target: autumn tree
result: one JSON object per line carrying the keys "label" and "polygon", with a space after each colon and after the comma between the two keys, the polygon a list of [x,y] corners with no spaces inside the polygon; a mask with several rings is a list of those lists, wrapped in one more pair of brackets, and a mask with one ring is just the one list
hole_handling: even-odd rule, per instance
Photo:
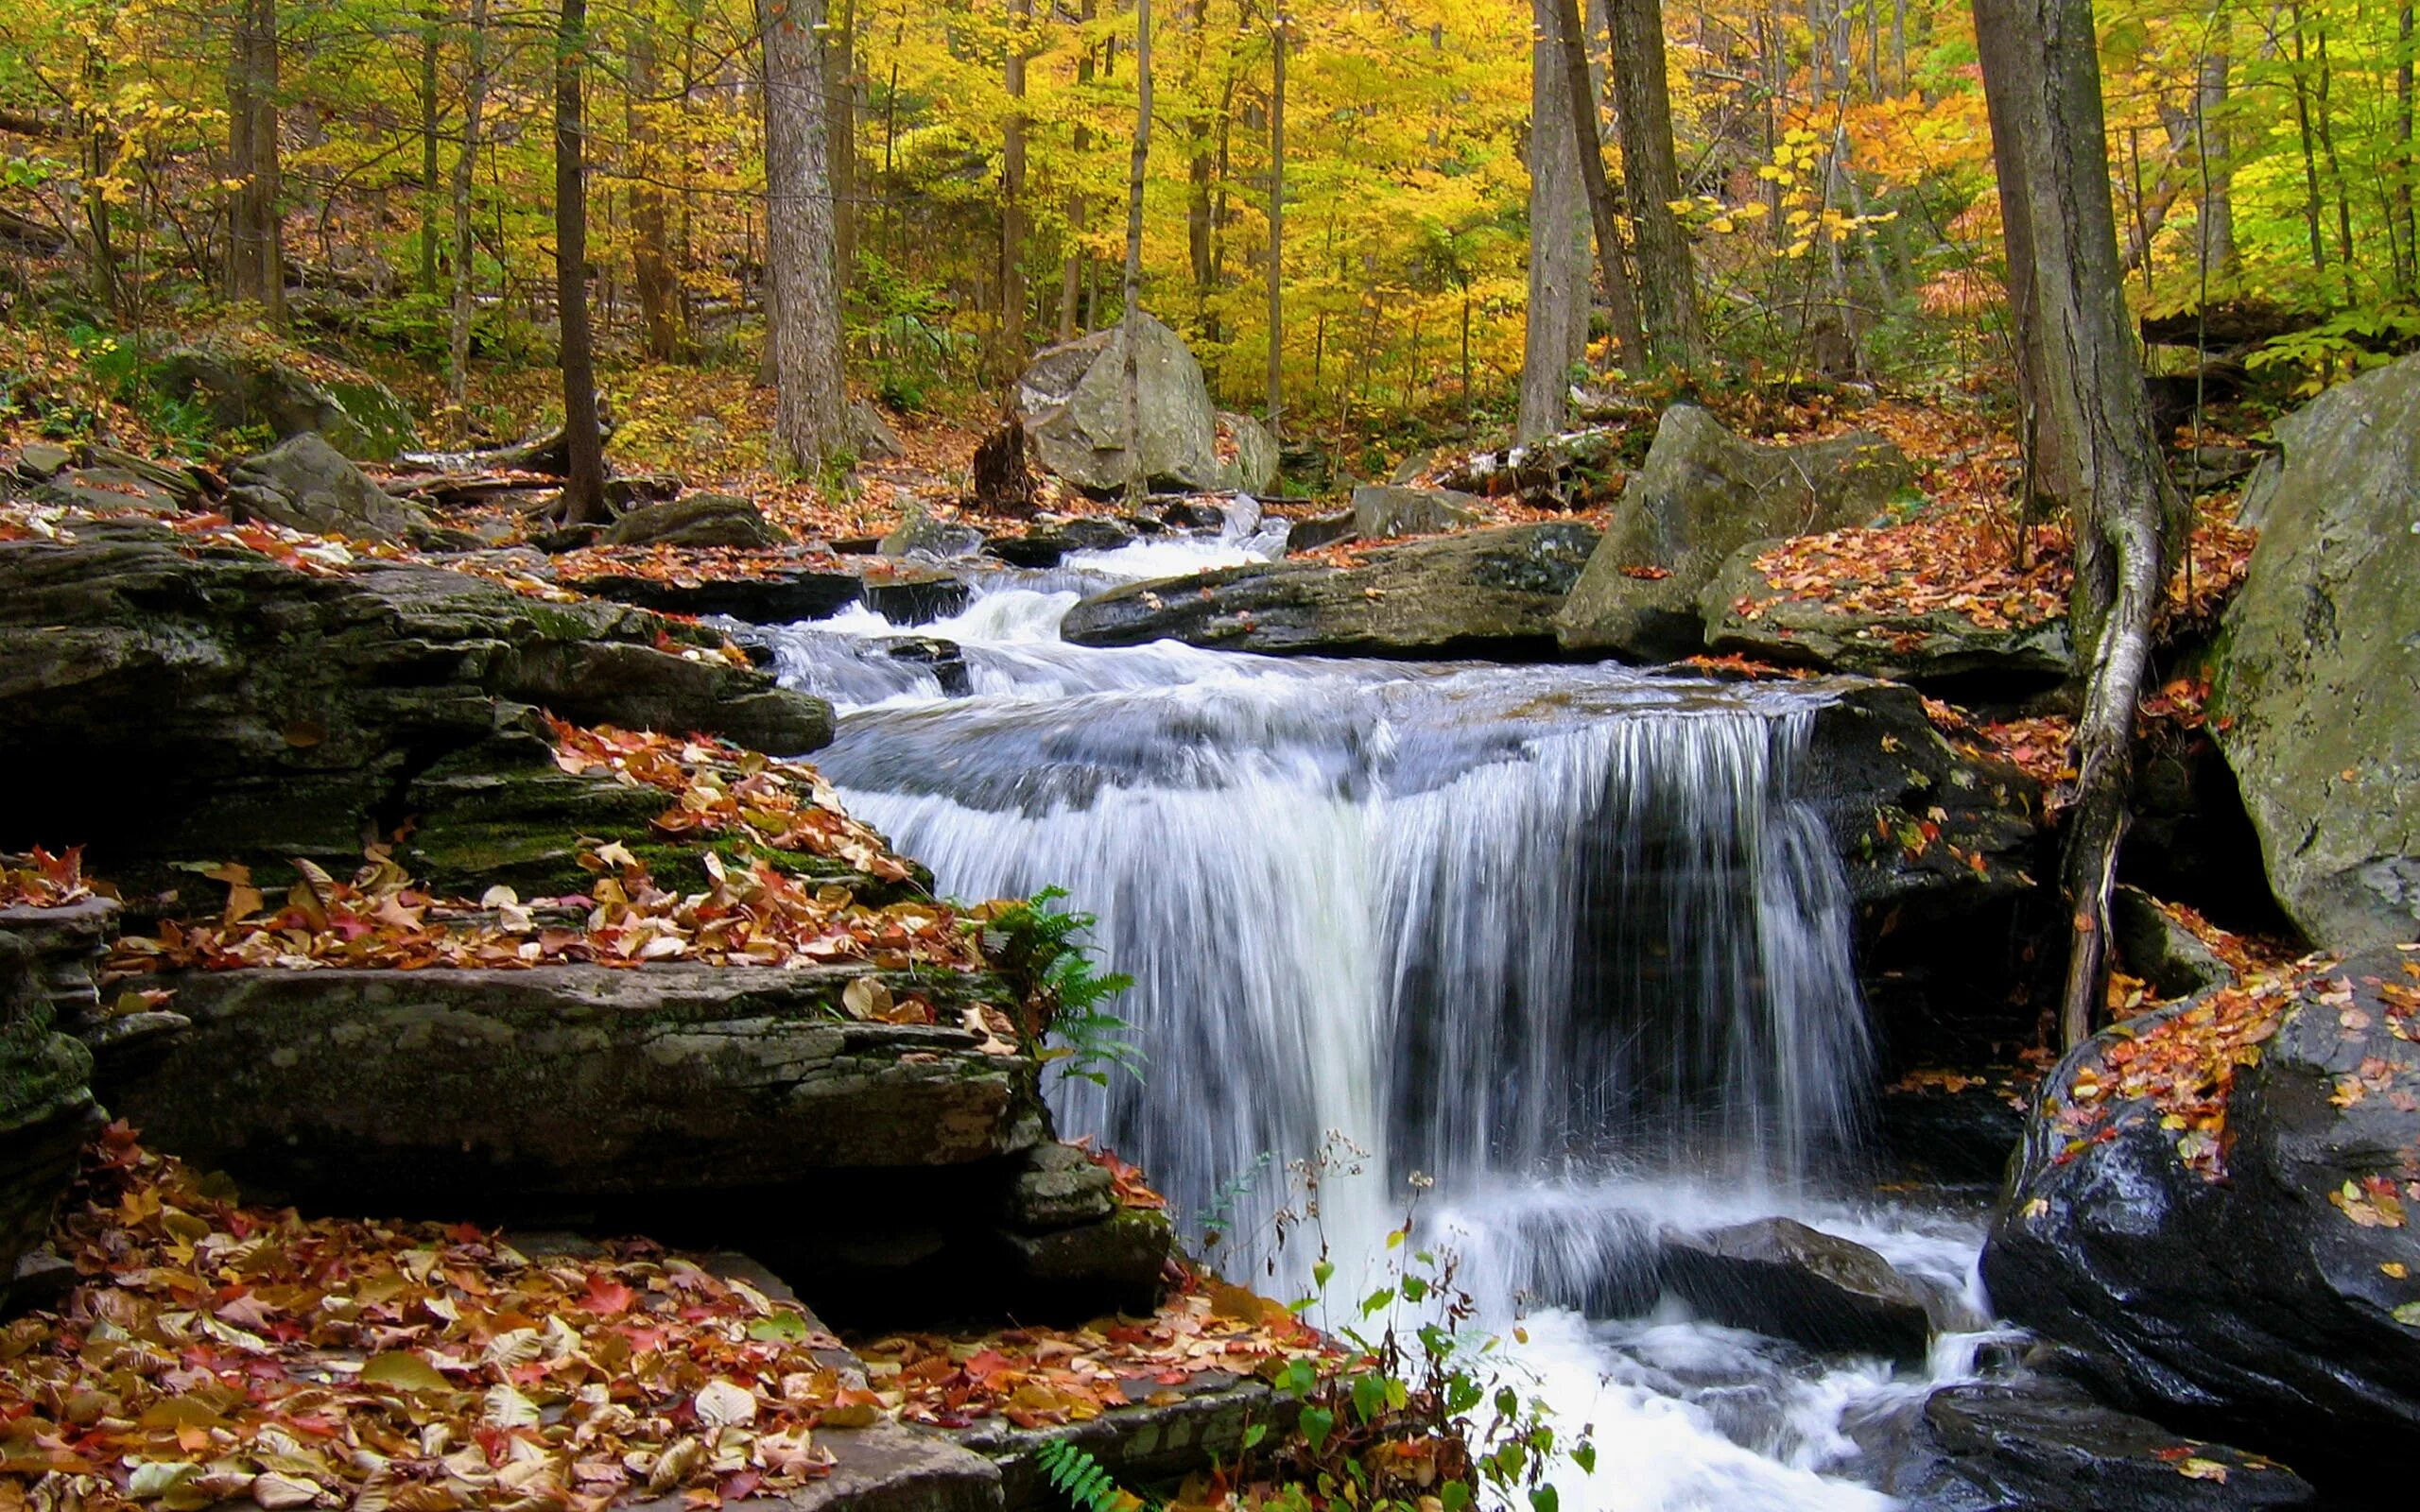
{"label": "autumn tree", "polygon": [[1595,90],[1588,72],[1584,31],[1578,0],[1559,0],[1555,32],[1564,69],[1564,97],[1582,185],[1594,231],[1599,267],[1616,335],[1624,359],[1643,369],[1652,361],[1644,332],[1636,288],[1623,243],[1615,192],[1604,167]]}
{"label": "autumn tree", "polygon": [[1272,438],[1280,434],[1283,405],[1283,336],[1284,246],[1286,67],[1289,45],[1287,16],[1281,8],[1270,22],[1271,69],[1270,98],[1270,160],[1267,303],[1268,343],[1266,416]]}
{"label": "autumn tree", "polygon": [[231,299],[256,303],[273,320],[284,315],[284,270],[280,225],[279,33],[275,0],[233,0],[233,53],[229,74],[229,167],[235,183],[229,208],[227,290]]}
{"label": "autumn tree", "polygon": [[1530,0],[1535,34],[1530,45],[1530,113],[1527,143],[1529,246],[1527,308],[1516,437],[1529,441],[1562,431],[1568,414],[1569,369],[1584,354],[1589,309],[1587,258],[1589,225],[1574,137],[1560,32],[1563,0]]}
{"label": "autumn tree", "polygon": [[802,472],[813,472],[847,449],[834,202],[829,173],[823,0],[758,0],[764,54],[768,260],[772,285],[768,333],[776,389],[775,437],[784,456]]}
{"label": "autumn tree", "polygon": [[483,131],[488,89],[490,0],[469,0],[466,32],[467,60],[463,78],[463,114],[460,145],[453,167],[450,185],[453,280],[449,314],[447,387],[449,406],[467,436],[468,380],[476,291],[473,210],[475,181]]}
{"label": "autumn tree", "polygon": [[1993,121],[2012,278],[2027,290],[2016,314],[2029,332],[2020,376],[2040,443],[2054,447],[2062,464],[2049,480],[2071,522],[2076,553],[2071,615],[2085,696],[2075,737],[2078,771],[2062,859],[2062,886],[2074,926],[2061,1018],[2063,1038],[2070,1046],[2087,1036],[2107,971],[2108,894],[2130,787],[2134,720],[2181,506],[2158,452],[2121,284],[2091,0],[1973,0],[1979,49]]}
{"label": "autumn tree", "polygon": [[1655,362],[1688,369],[1704,361],[1704,339],[1699,313],[1693,256],[1673,207],[1681,194],[1669,103],[1662,0],[1606,0],[1611,27],[1616,120],[1635,246],[1642,325]]}
{"label": "autumn tree", "polygon": [[554,65],[555,212],[557,224],[556,281],[567,464],[559,514],[564,524],[596,521],[604,515],[602,441],[587,289],[587,204],[584,163],[583,59],[588,41],[586,0],[562,0]]}
{"label": "autumn tree", "polygon": [[1140,502],[1147,490],[1140,411],[1139,331],[1135,323],[1141,302],[1145,187],[1149,158],[1152,103],[1150,0],[1135,0],[1136,124],[1129,168],[1126,249],[1123,276],[1121,322],[1123,433],[1128,465],[1127,493],[1131,502]]}

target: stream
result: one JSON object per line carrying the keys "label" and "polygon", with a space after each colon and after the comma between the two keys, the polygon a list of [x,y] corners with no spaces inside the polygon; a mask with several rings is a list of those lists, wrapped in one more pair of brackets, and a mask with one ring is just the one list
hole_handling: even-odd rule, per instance
{"label": "stream", "polygon": [[[1322,1253],[1337,1265],[1313,1320],[1357,1325],[1356,1302],[1410,1250],[1448,1254],[1513,1378],[1596,1438],[1598,1472],[1558,1471],[1567,1509],[1840,1509],[1894,1504],[1858,1479],[1873,1442],[1941,1383],[1971,1374],[1988,1314],[1974,1275],[1981,1214],[1876,1198],[1858,1149],[1873,1052],[1853,967],[1846,884],[1820,824],[1796,795],[1796,767],[1817,693],[1655,677],[1610,665],[1536,667],[1251,657],[1171,644],[1094,650],[1063,644],[1058,622],[1084,592],[1249,558],[1244,544],[1161,541],[981,580],[961,613],[908,627],[856,607],[828,621],[764,630],[785,683],[831,697],[844,717],[819,763],[856,812],[932,868],[944,893],[981,899],[1064,886],[1069,908],[1096,914],[1098,954],[1135,986],[1110,1005],[1148,1061],[1142,1078],[1051,1079],[1062,1133],[1093,1134],[1139,1163],[1169,1199],[1187,1243],[1235,1279],[1278,1297],[1308,1296]],[[1942,1327],[1922,1366],[1832,1355],[1699,1319],[1640,1281],[1662,1240],[1778,1213],[1870,1246],[1930,1294]],[[1409,1219],[1414,1243],[1391,1251],[1386,1236]]]}

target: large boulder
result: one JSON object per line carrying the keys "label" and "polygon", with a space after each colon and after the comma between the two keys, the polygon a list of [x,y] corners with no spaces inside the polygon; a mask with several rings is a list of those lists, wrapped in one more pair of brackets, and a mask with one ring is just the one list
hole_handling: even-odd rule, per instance
{"label": "large boulder", "polygon": [[1917,610],[1843,606],[1818,592],[1802,594],[1771,580],[1756,560],[1782,541],[1762,539],[1733,552],[1698,597],[1707,649],[1717,655],[1741,654],[1778,665],[1804,666],[1927,684],[1950,682],[2014,692],[2062,682],[2073,673],[2073,655],[2064,615],[2043,620],[1990,603]]}
{"label": "large boulder", "polygon": [[265,343],[210,342],[170,349],[152,370],[153,386],[176,400],[203,406],[216,423],[225,430],[265,429],[278,441],[316,432],[354,460],[384,461],[419,446],[409,407],[377,381],[358,372],[315,378],[288,352]]}
{"label": "large boulder", "polygon": [[1269,491],[1277,481],[1281,460],[1277,439],[1258,420],[1243,414],[1221,411],[1216,417],[1220,440],[1233,447],[1235,455],[1226,465],[1225,487],[1255,495]]}
{"label": "large boulder", "polygon": [[[235,861],[276,869],[299,855],[345,875],[358,864],[364,839],[411,822],[416,846],[442,837],[447,807],[479,785],[557,777],[551,747],[531,730],[533,706],[582,722],[718,734],[775,754],[798,754],[829,741],[830,706],[725,660],[716,636],[619,605],[544,602],[480,579],[434,567],[379,562],[337,575],[313,575],[259,555],[130,521],[79,525],[75,541],[0,541],[0,782],[45,799],[0,817],[0,846],[89,842],[95,865],[135,895],[192,884],[178,863]],[[476,855],[463,854],[463,886],[477,883]]]}
{"label": "large boulder", "polygon": [[600,538],[602,545],[666,545],[689,547],[771,548],[791,543],[788,536],[768,521],[755,502],[734,494],[700,492],[665,501],[641,505],[625,511]]}
{"label": "large boulder", "polygon": [[[95,1108],[88,1082],[93,1061],[82,1042],[59,1032],[39,953],[29,941],[0,927],[0,1304],[5,1302],[21,1260],[43,1241],[59,1200],[75,1174],[79,1151],[90,1134]],[[0,910],[0,924],[12,915],[35,910]]]}
{"label": "large boulder", "polygon": [[2046,1078],[1982,1256],[1982,1275],[2001,1314],[2079,1350],[2112,1389],[2161,1420],[2281,1456],[2308,1472],[2359,1486],[2420,1453],[2420,952],[2387,946],[2309,973],[2279,996],[2283,1018],[2266,1042],[2256,1042],[2260,1020],[2238,1017],[2232,1084],[2217,1115],[2129,1096],[2129,1066],[2180,1084],[2206,1083],[2221,1061],[2189,1052],[2202,1015],[2247,1013],[2240,996],[2199,999],[2117,1025],[2079,1047]]}
{"label": "large boulder", "polygon": [[2282,455],[2265,492],[2264,524],[2243,586],[2227,611],[2217,662],[2213,725],[2259,837],[2273,894],[2295,922],[2313,941],[2337,950],[2413,937],[2420,930],[2420,817],[2411,801],[2420,772],[2420,357],[2409,357],[2334,389],[2273,426]]}
{"label": "large boulder", "polygon": [[1374,551],[1361,566],[1337,570],[1306,563],[1260,563],[1124,587],[1075,605],[1062,623],[1063,637],[1077,645],[1126,645],[1170,638],[1207,647],[1270,653],[1425,657],[1465,654],[1540,656],[1553,651],[1553,615],[1596,543],[1596,531],[1584,525],[1559,523],[1476,532]]}
{"label": "large boulder", "polygon": [[1932,1330],[1925,1295],[1874,1250],[1787,1218],[1771,1217],[1705,1233],[1674,1236],[1663,1253],[1664,1282],[1700,1313],[1721,1323],[1794,1340],[1818,1350],[1880,1354],[1904,1359],[1922,1358]]}
{"label": "large boulder", "polygon": [[429,524],[419,507],[389,495],[323,437],[305,431],[266,453],[239,462],[233,471],[228,499],[236,515],[263,519],[306,533],[398,542],[420,538]]}
{"label": "large boulder", "polygon": [[1351,533],[1368,541],[1448,531],[1474,524],[1481,517],[1485,502],[1474,495],[1450,490],[1391,484],[1357,486],[1351,501]]}
{"label": "large boulder", "polygon": [[1200,364],[1174,330],[1138,311],[1126,323],[1046,349],[1035,357],[1017,383],[1014,409],[1041,466],[1080,488],[1103,494],[1124,490],[1130,473],[1123,387],[1127,333],[1130,325],[1136,335],[1140,449],[1144,472],[1150,484],[1192,490],[1218,490],[1234,482],[1216,452],[1217,417]]}
{"label": "large boulder", "polygon": [[1772,537],[1821,532],[1870,522],[1913,477],[1895,445],[1869,432],[1795,445],[1763,445],[1742,440],[1696,405],[1676,405],[1665,413],[1642,470],[1625,486],[1603,541],[1558,620],[1563,644],[1571,649],[1611,652],[1638,660],[1664,660],[1703,650],[1706,632],[1698,597],[1730,556],[1751,541]]}
{"label": "large boulder", "polygon": [[2216,1512],[2318,1505],[2314,1487],[2284,1466],[2230,1447],[2182,1437],[2147,1419],[2100,1405],[2069,1383],[2047,1378],[1962,1383],[1937,1389],[1917,1407],[1893,1404],[1873,1422],[1852,1422],[1852,1435],[1884,1445],[1861,1469],[1876,1488],[1927,1512]]}

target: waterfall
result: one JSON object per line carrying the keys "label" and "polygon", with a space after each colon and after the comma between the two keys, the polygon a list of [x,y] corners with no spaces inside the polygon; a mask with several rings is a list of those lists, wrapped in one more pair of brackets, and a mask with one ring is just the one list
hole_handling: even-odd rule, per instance
{"label": "waterfall", "polygon": [[1168,563],[1167,542],[982,583],[963,613],[907,628],[856,610],[821,624],[762,631],[785,682],[833,697],[844,717],[821,763],[856,812],[931,866],[943,891],[974,900],[1066,887],[1069,907],[1097,915],[1093,947],[1135,986],[1112,1005],[1149,1060],[1143,1079],[1060,1080],[1050,1093],[1063,1133],[1101,1135],[1166,1192],[1198,1253],[1273,1296],[1305,1296],[1322,1253],[1339,1266],[1329,1296],[1354,1297],[1385,1274],[1388,1232],[1415,1212],[1422,1236],[1451,1251],[1491,1327],[1530,1313],[1515,1364],[1570,1421],[1596,1425],[1599,1472],[1557,1474],[1574,1510],[1879,1508],[1889,1500],[1833,1476],[1857,1454],[1845,1424],[1884,1407],[1911,1412],[1931,1382],[1876,1361],[1818,1362],[1786,1345],[1675,1314],[1652,1279],[1663,1235],[1788,1212],[1872,1247],[1943,1295],[1968,1293],[1980,1229],[1970,1216],[1855,1207],[1825,1191],[1855,1144],[1873,1051],[1852,965],[1849,896],[1832,843],[1800,794],[1800,763],[1823,696],[1791,686],[1716,685],[1604,666],[1512,667],[1255,657],[1167,644],[1107,650],[1064,645],[1056,627],[1080,594]]}
{"label": "waterfall", "polygon": [[[852,806],[962,897],[1019,896],[1054,884],[1098,919],[1094,947],[1136,985],[1115,1006],[1150,1062],[1145,1080],[1064,1081],[1054,1093],[1064,1128],[1097,1132],[1151,1174],[1198,1237],[1205,1224],[1247,1246],[1266,1244],[1288,1195],[1283,1169],[1336,1137],[1363,1152],[1361,1179],[1323,1183],[1321,1227],[1353,1245],[1391,1228],[1412,1172],[1463,1193],[1498,1178],[1649,1168],[1791,1189],[1852,1139],[1870,1046],[1849,957],[1846,891],[1818,821],[1791,794],[1813,697],[1672,682],[1615,668],[1512,669],[1263,659],[1165,645],[1107,654],[1059,645],[1051,630],[1073,593],[1017,590],[983,597],[956,621],[920,628],[961,644],[977,696],[948,701],[884,652],[871,616],[775,635],[786,679],[859,703],[821,762]],[[1280,1260],[1280,1274],[1300,1284],[1310,1257]]]}

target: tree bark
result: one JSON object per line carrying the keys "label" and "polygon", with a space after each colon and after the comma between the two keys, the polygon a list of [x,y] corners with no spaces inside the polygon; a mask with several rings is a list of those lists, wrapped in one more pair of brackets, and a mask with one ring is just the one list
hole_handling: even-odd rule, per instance
{"label": "tree bark", "polygon": [[419,92],[422,164],[420,190],[421,221],[418,237],[420,290],[433,300],[439,293],[440,205],[441,193],[439,136],[440,94],[439,83],[444,11],[438,0],[428,0],[422,9],[422,46]]}
{"label": "tree bark", "polygon": [[1531,46],[1531,111],[1528,146],[1530,235],[1526,329],[1516,438],[1527,441],[1561,432],[1568,417],[1569,368],[1584,354],[1587,331],[1588,238],[1590,233],[1573,133],[1564,125],[1571,117],[1560,38],[1560,0],[1530,0],[1535,32]]}
{"label": "tree bark", "polygon": [[1002,383],[1011,382],[1022,371],[1028,352],[1026,339],[1027,293],[1023,264],[1027,221],[1023,204],[1027,174],[1027,122],[1022,108],[1027,93],[1027,28],[1031,23],[1032,0],[1010,0],[1011,27],[1003,63],[1004,85],[1012,106],[1003,124],[999,268],[1000,306],[994,355],[994,372]]}
{"label": "tree bark", "polygon": [[452,176],[453,283],[449,327],[448,397],[460,438],[468,439],[467,386],[476,287],[473,214],[475,173],[482,140],[484,105],[489,85],[487,50],[490,0],[469,0],[463,135]]}
{"label": "tree bark", "polygon": [[1280,436],[1283,411],[1283,354],[1284,216],[1286,151],[1285,122],[1288,19],[1281,9],[1272,19],[1270,135],[1269,245],[1268,249],[1267,306],[1268,336],[1266,418],[1272,439]]}
{"label": "tree bark", "polygon": [[2394,215],[2400,225],[2403,255],[2399,284],[2407,301],[2420,292],[2420,215],[2415,215],[2415,177],[2420,175],[2420,163],[2414,156],[2415,93],[2415,11],[2411,0],[2407,0],[2398,9],[2398,41],[2395,128],[2400,173],[2394,195]]}
{"label": "tree bark", "polygon": [[766,159],[768,193],[767,258],[769,270],[769,339],[776,389],[776,440],[786,460],[803,472],[814,473],[846,446],[833,199],[828,164],[822,0],[757,0],[764,44]]}
{"label": "tree bark", "polygon": [[644,12],[633,19],[628,57],[629,90],[626,98],[626,128],[633,168],[629,192],[634,284],[641,311],[644,350],[655,361],[671,361],[679,356],[682,344],[677,280],[668,245],[665,161],[658,133],[649,113],[661,86],[654,20]]}
{"label": "tree bark", "polygon": [[831,30],[826,46],[827,108],[829,123],[828,168],[834,209],[834,277],[836,300],[843,299],[854,276],[858,223],[856,142],[856,0],[842,0],[839,21]]}
{"label": "tree bark", "polygon": [[1634,236],[1642,323],[1657,362],[1687,370],[1703,364],[1704,352],[1690,246],[1672,206],[1681,192],[1671,127],[1662,0],[1610,0],[1609,10],[1613,43],[1613,80],[1617,105],[1617,123]]}
{"label": "tree bark", "polygon": [[587,293],[587,269],[582,59],[587,43],[586,0],[562,0],[554,64],[555,213],[557,225],[556,279],[568,461],[558,517],[564,524],[596,521],[604,515],[601,436]]}
{"label": "tree bark", "polygon": [[1604,169],[1597,115],[1596,95],[1589,77],[1584,35],[1576,0],[1555,0],[1559,7],[1557,40],[1564,60],[1566,103],[1578,163],[1595,232],[1599,261],[1623,359],[1644,372],[1653,361],[1645,338],[1635,287],[1626,265],[1614,192]]}
{"label": "tree bark", "polygon": [[2011,263],[2028,263],[2040,363],[2027,373],[2046,432],[2060,438],[2074,464],[2076,490],[2068,500],[2077,557],[2071,616],[2086,694],[2075,738],[2077,769],[2060,871],[2073,933],[2060,1018],[2063,1040],[2071,1046],[2088,1035],[2106,983],[2108,895],[2131,783],[2133,726],[2173,536],[2181,534],[2182,507],[2158,452],[2121,288],[2091,0],[1974,0],[1980,60],[1995,134],[2014,133],[1996,146],[2003,201],[2022,206],[2025,242],[2010,241]]}
{"label": "tree bark", "polygon": [[[1085,258],[1081,238],[1087,216],[1086,199],[1080,192],[1070,193],[1067,203],[1068,245],[1063,262],[1056,339],[1063,342],[1073,339],[1079,332]],[[1075,71],[1080,93],[1094,80],[1095,63],[1089,37],[1085,37]],[[1073,151],[1079,162],[1091,149],[1091,131],[1080,120],[1073,127]],[[1095,18],[1097,0],[1083,0],[1076,15],[1080,28]]]}
{"label": "tree bark", "polygon": [[256,303],[270,321],[282,323],[285,312],[278,205],[280,190],[279,116],[276,96],[279,86],[278,26],[275,0],[237,0],[230,87],[230,156],[234,176],[240,180],[231,205],[228,285],[231,299]]}
{"label": "tree bark", "polygon": [[2232,187],[2234,169],[2227,114],[2231,70],[2230,24],[2225,0],[2216,0],[2210,15],[2211,43],[2198,69],[2194,122],[2197,137],[2195,151],[2201,180],[2199,257],[2210,280],[2231,284],[2238,269]]}
{"label": "tree bark", "polygon": [[1140,306],[1144,198],[1152,111],[1150,0],[1136,0],[1135,25],[1137,85],[1136,128],[1130,159],[1126,248],[1123,279],[1121,320],[1123,430],[1128,467],[1127,494],[1130,502],[1139,504],[1147,490],[1148,480],[1141,440],[1139,388],[1139,344],[1133,324]]}

